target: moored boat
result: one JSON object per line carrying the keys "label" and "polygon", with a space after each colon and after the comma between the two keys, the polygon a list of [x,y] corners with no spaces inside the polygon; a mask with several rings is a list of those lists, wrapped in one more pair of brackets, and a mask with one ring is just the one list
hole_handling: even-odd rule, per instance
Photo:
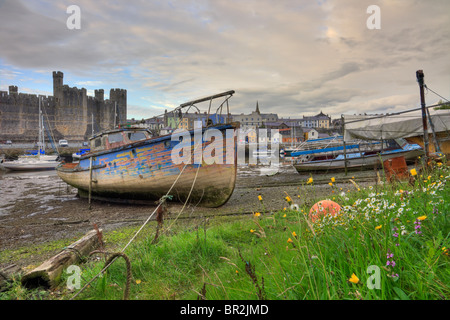
{"label": "moored boat", "polygon": [[[104,200],[127,202],[144,201],[156,201],[167,195],[172,196],[172,200],[184,202],[188,200],[194,204],[209,207],[218,207],[227,202],[233,192],[235,186],[237,165],[235,148],[236,144],[236,134],[229,135],[227,131],[236,129],[238,125],[232,123],[212,125],[187,131],[181,142],[172,135],[153,136],[150,130],[139,128],[124,128],[111,130],[97,134],[90,139],[90,152],[81,155],[79,162],[62,164],[56,168],[57,173],[61,179],[78,190],[79,196],[88,197],[90,192],[92,198]],[[222,150],[214,150],[216,161],[208,161],[208,153],[213,142],[206,140],[206,131],[211,129],[223,135],[225,143],[221,143]],[[184,151],[188,149],[192,152],[187,161],[175,161],[174,154],[178,154],[181,143],[190,147],[182,151],[184,157]],[[230,145],[234,146],[230,160]],[[184,141],[189,133],[191,141]],[[198,153],[202,156],[200,163],[197,157]],[[198,136],[203,137],[198,144]]]}
{"label": "moored boat", "polygon": [[381,164],[386,160],[398,157],[404,157],[406,161],[411,161],[424,154],[423,150],[419,145],[413,144],[402,144],[402,146],[397,148],[393,148],[386,150],[364,152],[342,153],[331,155],[322,155],[324,154],[311,155],[306,161],[298,161],[293,165],[298,172],[303,172],[307,171],[311,172],[318,171],[349,170],[359,170],[373,168],[375,165],[381,167]]}

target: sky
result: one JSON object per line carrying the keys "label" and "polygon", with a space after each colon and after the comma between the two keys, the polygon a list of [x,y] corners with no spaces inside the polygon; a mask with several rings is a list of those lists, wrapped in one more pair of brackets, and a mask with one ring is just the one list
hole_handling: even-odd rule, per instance
{"label": "sky", "polygon": [[[279,117],[299,118],[323,112],[334,118],[347,114],[398,112],[420,106],[419,86],[416,80],[416,70],[423,70],[427,87],[445,98],[450,100],[450,0],[417,1],[413,0],[298,0],[286,1],[253,0],[111,1],[0,0],[0,90],[7,91],[10,85],[17,85],[20,92],[53,95],[52,71],[64,72],[64,83],[72,87],[85,88],[92,97],[95,89],[104,89],[106,99],[111,88],[127,89],[128,118],[148,118],[170,110],[188,101],[230,90],[236,91],[230,102],[231,114],[250,113],[258,104],[262,113],[277,113]],[[74,12],[66,9],[75,4],[80,10],[79,28],[68,28],[76,22]],[[427,106],[438,102],[441,98],[428,90],[425,97]],[[199,104],[202,111],[208,109],[208,104]],[[375,4],[380,11],[367,10]]]}

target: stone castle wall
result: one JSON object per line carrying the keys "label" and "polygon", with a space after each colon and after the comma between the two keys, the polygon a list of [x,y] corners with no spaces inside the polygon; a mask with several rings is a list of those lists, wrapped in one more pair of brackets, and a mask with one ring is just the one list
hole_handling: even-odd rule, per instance
{"label": "stone castle wall", "polygon": [[[66,139],[70,142],[85,141],[92,135],[92,121],[94,125],[94,132],[111,129],[116,125],[126,122],[127,102],[127,91],[123,89],[110,89],[110,99],[104,100],[104,89],[95,90],[95,97],[88,96],[85,88],[70,87],[63,84],[63,72],[53,72],[53,96],[40,96],[32,94],[19,93],[17,86],[9,86],[9,92],[0,91],[0,140],[11,140],[15,142],[34,142],[38,141],[39,123],[39,96],[41,100],[41,109],[43,113],[45,127],[50,129],[55,140]],[[117,117],[115,122],[114,115],[116,110]],[[46,133],[46,142],[49,137]]]}

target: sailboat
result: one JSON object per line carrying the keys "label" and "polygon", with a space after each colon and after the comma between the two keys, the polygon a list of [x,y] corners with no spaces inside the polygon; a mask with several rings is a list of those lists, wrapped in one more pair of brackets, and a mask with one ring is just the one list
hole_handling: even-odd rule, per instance
{"label": "sailboat", "polygon": [[45,154],[45,149],[44,126],[43,117],[41,107],[41,97],[39,97],[39,143],[38,141],[39,148],[36,155],[24,155],[19,157],[18,160],[10,161],[4,161],[0,164],[2,168],[11,170],[16,171],[24,171],[47,170],[54,170],[59,163],[58,159],[59,155],[49,155]]}

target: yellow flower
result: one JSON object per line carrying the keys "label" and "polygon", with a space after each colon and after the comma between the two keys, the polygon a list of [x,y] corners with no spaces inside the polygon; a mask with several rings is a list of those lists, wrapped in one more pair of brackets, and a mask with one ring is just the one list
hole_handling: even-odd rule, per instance
{"label": "yellow flower", "polygon": [[295,231],[293,231],[292,234],[295,238],[297,235]]}
{"label": "yellow flower", "polygon": [[353,273],[350,279],[348,280],[351,282],[356,284],[359,283],[359,278]]}
{"label": "yellow flower", "polygon": [[256,230],[251,229],[250,228],[250,232],[252,233]]}
{"label": "yellow flower", "polygon": [[432,179],[431,178],[431,176],[428,176],[428,180]]}
{"label": "yellow flower", "polygon": [[290,238],[288,238],[287,242],[290,243],[292,243],[294,241]]}
{"label": "yellow flower", "polygon": [[314,178],[310,177],[307,182],[307,184],[313,183],[313,179]]}
{"label": "yellow flower", "polygon": [[376,226],[375,229],[376,230],[378,230],[382,228],[382,225],[378,225],[380,226]]}
{"label": "yellow flower", "polygon": [[260,195],[258,195],[258,198],[261,202],[262,200],[262,196]]}
{"label": "yellow flower", "polygon": [[331,183],[332,181],[334,184],[335,180],[335,177],[332,177],[331,179]]}
{"label": "yellow flower", "polygon": [[141,280],[136,280],[136,284],[140,284],[141,282]]}
{"label": "yellow flower", "polygon": [[289,202],[291,202],[291,198],[289,196],[285,196],[287,197],[285,198],[287,202],[291,203]]}
{"label": "yellow flower", "polygon": [[260,215],[260,213],[259,212],[255,212],[254,216],[255,214],[255,217],[259,217]]}
{"label": "yellow flower", "polygon": [[333,186],[333,183],[331,182],[327,184],[331,185],[329,186]]}
{"label": "yellow flower", "polygon": [[424,215],[425,216],[421,216],[417,218],[418,220],[422,221],[426,219],[428,217]]}
{"label": "yellow flower", "polygon": [[440,162],[437,163],[438,166],[442,166],[442,163]]}
{"label": "yellow flower", "polygon": [[411,175],[413,176],[417,175],[417,172],[415,168],[414,168],[410,170]]}
{"label": "yellow flower", "polygon": [[240,272],[237,270],[234,272],[237,274]]}
{"label": "yellow flower", "polygon": [[286,211],[286,207],[285,208],[284,206],[283,211]]}
{"label": "yellow flower", "polygon": [[286,214],[284,214],[283,217],[284,219],[286,216]]}

